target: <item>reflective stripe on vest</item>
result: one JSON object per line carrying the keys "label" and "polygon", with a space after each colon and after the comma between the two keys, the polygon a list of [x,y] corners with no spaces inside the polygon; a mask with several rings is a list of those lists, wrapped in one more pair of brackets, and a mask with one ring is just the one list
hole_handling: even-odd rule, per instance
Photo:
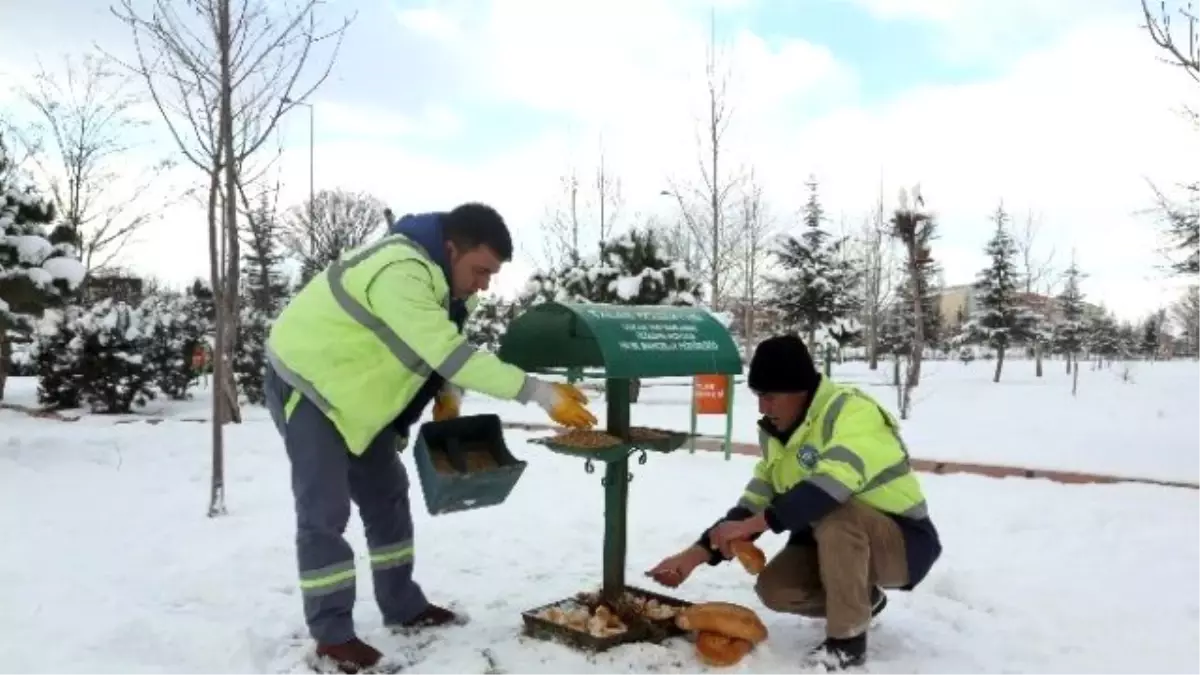
{"label": "reflective stripe on vest", "polygon": [[[858,494],[865,494],[912,473],[910,458],[906,445],[889,415],[876,403],[868,398],[869,402],[876,406],[899,446],[903,455],[900,461],[883,469],[863,485]],[[757,513],[765,509],[776,495],[771,484],[755,476],[747,485],[737,505]],[[838,393],[826,409],[821,426],[821,443],[824,447],[832,440],[838,419],[851,396],[862,395],[856,390],[850,389]],[[866,467],[864,461],[858,454],[845,446],[835,445],[825,448],[820,457],[846,464],[861,476],[866,476]],[[850,489],[830,476],[822,474],[808,475],[804,480],[818,487],[840,502],[844,502],[853,495]],[[927,501],[923,500],[897,515],[921,520],[928,516]],[[764,430],[760,430],[760,446],[765,458],[769,453],[769,446],[772,440],[783,445],[778,439],[774,439]]]}
{"label": "reflective stripe on vest", "polygon": [[[884,486],[913,472],[907,447],[899,431],[886,411],[872,400],[866,399],[875,405],[900,448],[903,456],[899,461],[881,470],[859,490],[859,494],[864,494]],[[851,389],[839,394],[826,415],[823,428],[825,443],[831,439],[833,429],[841,410],[849,396],[862,396],[861,392]],[[928,508],[926,500],[922,501],[904,510],[899,515],[915,519],[922,519],[928,517]],[[842,446],[835,446],[826,450],[826,455],[836,449],[840,451],[837,459],[842,460],[841,453],[850,451]],[[861,467],[861,458],[855,457]]]}
{"label": "reflective stripe on vest", "polygon": [[[401,235],[397,238],[385,239],[370,246],[346,260],[337,260],[330,264],[327,274],[327,280],[332,295],[342,310],[379,339],[403,366],[420,378],[428,378],[435,370],[448,381],[462,368],[476,351],[465,341],[451,352],[439,366],[432,367],[381,320],[351,296],[345,287],[343,279],[349,269],[390,246],[407,246],[431,264],[438,267],[423,246]],[[308,380],[287,366],[268,344],[265,357],[282,379],[291,385],[327,415],[333,411],[333,405],[322,396]],[[443,304],[448,310],[449,296]]]}

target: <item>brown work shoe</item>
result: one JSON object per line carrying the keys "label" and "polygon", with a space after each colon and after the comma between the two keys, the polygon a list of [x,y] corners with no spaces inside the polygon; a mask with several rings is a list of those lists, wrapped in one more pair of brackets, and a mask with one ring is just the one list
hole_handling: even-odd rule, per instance
{"label": "brown work shoe", "polygon": [[417,631],[423,628],[438,627],[453,625],[462,625],[466,623],[466,618],[446,608],[430,603],[422,612],[412,619],[402,624],[391,626],[393,632],[402,633],[408,633]]}
{"label": "brown work shoe", "polygon": [[326,658],[332,660],[341,672],[351,674],[370,668],[376,665],[382,657],[381,652],[357,638],[354,638],[346,642],[338,644],[318,644],[316,652],[317,658]]}

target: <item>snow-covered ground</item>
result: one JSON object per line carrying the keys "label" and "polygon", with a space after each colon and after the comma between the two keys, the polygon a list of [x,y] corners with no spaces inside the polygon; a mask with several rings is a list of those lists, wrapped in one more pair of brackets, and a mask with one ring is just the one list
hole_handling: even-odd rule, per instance
{"label": "snow-covered ground", "polygon": [[[158,425],[92,416],[68,424],[0,410],[0,526],[6,541],[0,560],[0,672],[287,672],[304,670],[305,634],[295,580],[291,502],[285,455],[263,409],[246,408],[246,423],[227,428],[228,517],[206,519],[209,426],[185,420],[207,413],[206,390],[194,402],[152,404],[141,416],[160,411],[167,420]],[[922,475],[947,551],[926,582],[913,593],[897,593],[872,634],[870,670],[882,672],[1195,672],[1200,666],[1200,492],[1143,485],[1066,486],[1042,480]],[[410,453],[405,453],[417,526],[417,574],[434,600],[453,603],[472,617],[469,625],[446,630],[409,672],[485,672],[490,660],[506,672],[694,672],[703,670],[686,641],[623,647],[590,659],[560,646],[519,638],[521,611],[598,585],[601,571],[602,507],[601,473],[585,474],[582,463],[524,442],[538,433],[511,431],[508,443],[530,466],[507,503],[490,509],[439,517],[427,515]],[[1015,363],[1000,385],[989,382],[989,364],[931,363],[907,432],[918,456],[1125,473],[1195,481],[1199,449],[1196,363],[1135,364],[1132,385],[1118,379],[1118,369],[1080,372],[1080,397],[1072,399],[1060,363],[1048,363],[1045,383],[1034,380],[1029,363]],[[656,589],[640,572],[687,543],[737,498],[753,458],[681,452],[632,466],[628,576],[631,583]],[[800,651],[821,638],[821,624],[769,612],[757,603],[750,578],[737,565],[703,569],[673,594],[688,600],[742,601],[760,612],[772,632],[770,639],[733,670],[745,672],[798,672]],[[634,420],[687,428],[685,387],[647,387]],[[363,637],[400,659],[410,641],[381,631],[365,562],[361,560],[357,623]],[[539,412],[471,397],[464,413],[497,411],[508,420],[544,421]],[[752,440],[753,399],[740,390],[735,437]],[[6,402],[33,403],[33,380],[15,379]],[[835,374],[862,383],[881,376],[848,364]],[[361,557],[366,548],[356,516],[347,534]],[[784,538],[767,535],[762,544],[772,554]],[[703,431],[720,432],[717,420],[704,420]]]}

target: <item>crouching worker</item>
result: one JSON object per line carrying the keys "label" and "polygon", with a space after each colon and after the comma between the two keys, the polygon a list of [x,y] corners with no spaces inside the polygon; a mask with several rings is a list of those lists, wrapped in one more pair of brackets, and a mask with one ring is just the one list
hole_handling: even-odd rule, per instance
{"label": "crouching worker", "polygon": [[714,566],[732,558],[731,543],[741,540],[755,541],[765,530],[790,533],[786,544],[758,575],[755,590],[767,609],[825,620],[826,640],[807,655],[808,664],[834,669],[862,665],[866,660],[868,623],[886,606],[885,587],[910,591],[926,576],[942,549],[895,420],[868,395],[820,376],[804,343],[797,337],[790,335],[769,338],[757,347],[749,367],[748,384],[759,400],[762,457],[736,506],[689,548],[662,561],[647,573],[665,586],[678,586],[703,562]]}
{"label": "crouching worker", "polygon": [[479,292],[512,256],[511,237],[501,216],[487,206],[469,203],[446,213],[402,217],[383,239],[348,252],[307,283],[279,314],[268,336],[265,390],[268,408],[289,455],[296,519],[296,545],[303,610],[318,656],[331,658],[347,673],[374,666],[382,654],[356,637],[352,614],[356,594],[355,555],[343,536],[354,501],[363,524],[368,545],[374,595],[385,625],[397,631],[462,622],[453,611],[431,603],[413,577],[414,538],[408,478],[395,450],[404,448],[410,427],[434,398],[437,419],[457,416],[461,389],[474,390],[496,398],[538,403],[556,423],[589,429],[597,420],[585,407],[586,397],[572,386],[541,381],[488,353],[472,350],[462,334],[463,324]]}

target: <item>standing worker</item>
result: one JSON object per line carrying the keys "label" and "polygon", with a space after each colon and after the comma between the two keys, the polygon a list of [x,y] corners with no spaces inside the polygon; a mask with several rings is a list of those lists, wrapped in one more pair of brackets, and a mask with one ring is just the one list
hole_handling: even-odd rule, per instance
{"label": "standing worker", "polygon": [[924,579],[941,553],[942,546],[895,419],[866,393],[820,376],[805,344],[793,334],[767,338],[757,347],[749,365],[748,386],[759,398],[761,458],[736,505],[692,546],[662,561],[647,573],[665,586],[678,586],[701,564],[717,565],[733,557],[733,543],[754,540],[767,530],[791,533],[785,546],[760,572],[754,589],[763,604],[771,610],[825,620],[826,639],[806,656],[807,666],[823,666],[829,671],[864,665],[866,660],[868,623],[887,605],[884,587],[910,591]]}
{"label": "standing worker", "polygon": [[375,597],[385,625],[397,632],[463,622],[453,611],[429,602],[413,576],[414,547],[407,474],[396,452],[406,446],[410,428],[435,396],[434,419],[456,418],[464,388],[502,399],[538,403],[555,422],[574,428],[591,428],[597,420],[586,408],[587,398],[572,385],[542,381],[486,352],[474,351],[462,334],[464,322],[492,278],[513,255],[510,231],[497,211],[482,204],[465,204],[449,212],[401,217],[382,240],[348,251],[308,282],[278,315],[266,344],[265,400],[288,453],[297,524],[296,546],[305,618],[319,657],[331,658],[346,673],[376,665],[382,653],[357,638],[352,618],[356,578],[354,553],[344,538],[352,499],[358,507],[369,548]]}

